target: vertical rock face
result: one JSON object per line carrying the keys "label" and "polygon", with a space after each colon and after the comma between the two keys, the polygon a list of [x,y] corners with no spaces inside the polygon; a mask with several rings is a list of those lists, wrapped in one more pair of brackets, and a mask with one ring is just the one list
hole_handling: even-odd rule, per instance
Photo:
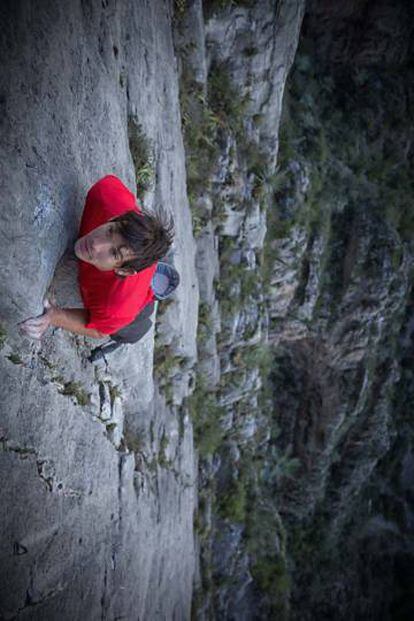
{"label": "vertical rock face", "polygon": [[[305,9],[304,1],[202,0],[113,3],[109,0],[29,3],[2,2],[1,70],[2,264],[0,359],[3,392],[0,428],[1,530],[0,617],[6,619],[189,619],[226,618],[231,619],[410,618],[413,519],[412,346],[413,327],[412,104],[412,8],[407,2],[309,2],[292,74],[284,88],[295,54]],[[19,336],[16,323],[40,311],[58,259],[74,242],[87,188],[105,173],[116,173],[133,191],[137,187],[148,208],[163,203],[175,216],[174,261],[182,280],[172,302],[159,305],[155,332],[133,347],[127,346],[94,368],[87,360],[91,342],[57,330],[35,345]]]}
{"label": "vertical rock face", "polygon": [[339,8],[318,1],[309,5],[294,70],[288,86],[279,160],[287,183],[278,194],[280,220],[275,224],[278,235],[272,246],[278,259],[273,271],[270,304],[271,338],[276,345],[276,366],[272,377],[275,407],[279,414],[279,443],[301,461],[296,477],[279,484],[279,502],[290,541],[294,584],[292,606],[294,618],[313,618],[330,614],[338,618],[403,617],[412,611],[412,602],[400,568],[412,565],[412,503],[400,484],[404,465],[412,453],[412,428],[407,419],[411,391],[406,384],[411,372],[407,358],[412,308],[413,232],[411,206],[413,161],[411,103],[413,94],[409,53],[412,31],[411,8],[405,3],[350,3]]}
{"label": "vertical rock face", "polygon": [[[269,545],[263,539],[270,538],[270,557],[273,562],[276,550],[284,557],[283,527],[276,511],[267,501],[258,497],[256,474],[259,470],[263,447],[268,445],[271,433],[268,415],[269,395],[265,395],[261,367],[266,367],[269,316],[265,302],[263,245],[266,233],[266,212],[269,204],[271,180],[275,172],[282,98],[286,78],[294,56],[304,9],[303,2],[196,2],[180,15],[175,32],[176,47],[180,61],[182,110],[187,161],[187,179],[197,245],[196,265],[200,284],[200,299],[196,388],[190,408],[194,417],[196,437],[201,456],[200,464],[199,507],[196,519],[201,549],[201,580],[197,581],[193,613],[198,618],[270,618],[276,614],[282,615],[287,603],[286,595],[269,595],[261,582],[261,572],[268,560],[260,561]],[[284,559],[278,567],[284,571]]]}
{"label": "vertical rock face", "polygon": [[[193,2],[177,33],[181,64],[184,130],[193,217],[198,229],[198,271],[206,286],[200,316],[198,381],[214,391],[220,408],[214,408],[201,388],[197,408],[201,458],[198,523],[203,581],[197,602],[199,619],[215,614],[228,618],[357,618],[409,616],[412,606],[403,570],[412,564],[412,503],[403,482],[412,453],[412,426],[408,421],[412,366],[406,355],[411,346],[413,237],[412,198],[412,9],[406,2],[309,3],[300,48],[286,95],[279,142],[278,169],[274,175],[281,100],[290,57],[285,37],[295,46],[294,30],[301,24],[301,4],[234,2],[231,8],[223,2],[204,3],[205,32],[200,38],[200,3]],[[212,261],[218,249],[219,267]],[[203,162],[203,170],[197,169],[197,158]],[[205,40],[206,58],[200,62]]]}
{"label": "vertical rock face", "polygon": [[[195,250],[186,195],[184,157],[180,127],[177,72],[172,42],[170,3],[124,3],[81,1],[63,4],[52,2],[34,3],[23,1],[1,4],[1,105],[2,225],[1,364],[2,381],[0,474],[1,482],[1,544],[0,617],[42,619],[189,618],[195,557],[191,527],[196,490],[191,426],[187,416],[166,408],[153,383],[153,332],[135,347],[127,346],[110,357],[107,365],[94,367],[86,360],[93,343],[60,331],[47,335],[40,345],[21,338],[16,329],[17,322],[42,312],[42,301],[60,255],[74,242],[87,189],[104,174],[114,173],[135,191],[135,174],[128,141],[128,118],[140,126],[152,156],[155,183],[145,199],[149,207],[161,203],[174,214],[176,226],[175,262],[183,280],[172,305],[165,312],[167,329],[165,339],[189,366],[194,361],[198,295],[194,263]],[[188,373],[181,382],[181,394],[188,392]]]}

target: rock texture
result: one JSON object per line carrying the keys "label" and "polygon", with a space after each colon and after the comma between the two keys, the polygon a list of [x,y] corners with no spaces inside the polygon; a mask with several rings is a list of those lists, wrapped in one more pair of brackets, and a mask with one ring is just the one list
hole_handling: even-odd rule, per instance
{"label": "rock texture", "polygon": [[[412,215],[413,135],[412,6],[404,1],[307,2],[300,0],[205,0],[134,2],[79,0],[70,4],[20,2],[1,4],[1,131],[3,267],[0,345],[3,396],[0,429],[1,528],[0,619],[299,619],[412,619],[414,436],[412,422],[413,257],[414,219]],[[182,278],[172,302],[158,305],[156,329],[135,347],[128,346],[93,367],[86,359],[94,343],[56,330],[37,345],[19,336],[17,322],[39,312],[58,260],[74,241],[87,187],[107,172],[118,174],[133,190],[141,174],[135,157],[141,145],[153,170],[144,200],[149,207],[161,203],[173,212],[177,231],[173,258]],[[67,285],[59,271],[53,284]]]}
{"label": "rock texture", "polygon": [[[406,354],[412,347],[410,332],[412,309],[413,233],[411,222],[412,187],[404,181],[413,175],[412,121],[409,103],[413,98],[410,52],[412,45],[412,8],[405,3],[350,3],[339,8],[317,1],[309,5],[289,92],[285,130],[297,152],[283,146],[280,155],[290,182],[278,196],[287,228],[273,244],[281,259],[273,272],[274,296],[270,295],[271,335],[277,346],[277,366],[273,374],[274,404],[280,414],[280,447],[290,448],[301,464],[295,478],[278,485],[281,510],[290,543],[294,583],[292,602],[292,618],[409,618],[412,613],[412,598],[401,568],[412,572],[412,502],[402,486],[403,472],[412,452],[412,427],[407,418],[410,396],[406,378],[412,375]],[[281,300],[279,283],[289,283],[289,302]],[[301,147],[292,136],[293,124],[301,125]],[[298,254],[297,241],[302,238],[302,250]]]}
{"label": "rock texture", "polygon": [[[128,142],[128,117],[139,123],[151,146],[156,176],[152,191],[145,197],[149,207],[160,202],[173,212],[176,224],[175,261],[183,281],[171,306],[165,311],[166,336],[177,354],[194,362],[198,296],[194,262],[195,249],[186,195],[183,145],[181,136],[177,72],[171,33],[172,8],[168,2],[134,3],[79,1],[63,5],[53,2],[34,3],[23,1],[1,3],[1,85],[2,247],[0,252],[3,274],[1,302],[2,348],[0,356],[2,384],[1,425],[1,549],[0,618],[5,619],[189,619],[195,558],[192,523],[196,494],[196,474],[191,424],[186,416],[167,408],[153,381],[153,333],[137,346],[114,353],[107,363],[93,368],[86,358],[94,342],[57,331],[46,336],[40,345],[21,338],[16,329],[17,322],[38,313],[58,259],[75,239],[87,188],[104,174],[115,173],[134,191],[135,175]],[[188,376],[184,377],[180,391],[188,393]]]}
{"label": "rock texture", "polygon": [[[275,172],[282,99],[286,78],[295,53],[304,7],[303,2],[249,2],[221,3],[193,1],[176,26],[176,45],[180,61],[184,128],[193,219],[198,222],[196,263],[202,304],[199,313],[198,356],[196,387],[202,394],[204,385],[213,393],[217,410],[204,394],[195,409],[201,420],[199,434],[201,447],[199,524],[201,544],[201,579],[197,581],[194,613],[199,619],[212,618],[244,619],[267,618],[273,614],[267,597],[252,572],[252,556],[246,548],[245,512],[243,462],[250,457],[269,424],[259,404],[263,389],[259,361],[268,340],[268,314],[265,308],[262,274],[263,246],[266,233],[267,179]],[[213,157],[207,157],[199,134],[206,135],[215,146]],[[195,173],[191,162],[206,159],[206,165]],[[216,447],[218,430],[214,431],[218,419],[223,440]],[[192,190],[192,176],[198,179]],[[200,111],[200,100],[205,110]]]}
{"label": "rock texture", "polygon": [[[329,3],[317,1],[308,3],[300,47],[287,93],[281,131],[277,138],[285,76],[292,60],[304,6],[298,3],[204,2],[205,32],[200,36],[201,4],[194,1],[182,21],[176,38],[180,57],[189,179],[195,178],[191,205],[197,228],[197,268],[205,289],[200,315],[198,381],[201,397],[196,410],[201,419],[199,438],[201,457],[197,526],[201,549],[201,579],[195,602],[196,618],[337,618],[410,618],[413,601],[404,571],[412,572],[412,502],[404,473],[410,472],[413,436],[409,419],[412,306],[413,227],[412,212],[412,9],[407,2],[367,2]],[[197,133],[197,122],[216,149],[205,148]],[[206,396],[202,381],[214,392],[219,408],[214,408]],[[193,167],[197,155],[203,160],[208,179]],[[197,101],[204,104],[204,120]]]}

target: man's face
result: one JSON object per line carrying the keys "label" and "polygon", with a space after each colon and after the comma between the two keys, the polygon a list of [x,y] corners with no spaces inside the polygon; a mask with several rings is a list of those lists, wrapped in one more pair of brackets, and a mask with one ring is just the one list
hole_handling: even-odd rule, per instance
{"label": "man's face", "polygon": [[98,270],[105,271],[116,270],[122,266],[125,262],[131,259],[135,256],[131,250],[127,245],[122,235],[118,232],[116,223],[109,221],[93,230],[89,233],[76,241],[74,248],[75,255],[80,259],[95,266]]}

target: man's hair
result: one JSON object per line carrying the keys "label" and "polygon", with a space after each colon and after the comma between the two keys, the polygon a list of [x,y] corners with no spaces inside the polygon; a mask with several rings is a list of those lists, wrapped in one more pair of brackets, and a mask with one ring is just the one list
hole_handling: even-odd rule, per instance
{"label": "man's hair", "polygon": [[174,222],[172,216],[160,209],[153,213],[141,208],[141,212],[129,211],[113,219],[117,224],[117,229],[124,239],[127,244],[136,256],[122,265],[123,268],[130,267],[134,268],[136,271],[140,271],[150,266],[155,262],[163,258],[167,253],[172,243],[174,235]]}

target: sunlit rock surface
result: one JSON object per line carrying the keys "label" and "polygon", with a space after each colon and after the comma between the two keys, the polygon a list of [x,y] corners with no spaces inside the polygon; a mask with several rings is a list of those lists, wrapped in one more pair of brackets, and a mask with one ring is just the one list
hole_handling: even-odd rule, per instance
{"label": "sunlit rock surface", "polygon": [[[413,441],[411,416],[413,311],[412,126],[412,9],[407,2],[307,2],[299,0],[271,1],[80,2],[21,3],[1,5],[2,227],[1,363],[3,396],[0,427],[1,529],[0,617],[6,619],[200,619],[293,619],[412,618],[411,579],[413,563]],[[163,203],[174,215],[177,230],[173,257],[182,279],[172,302],[159,305],[157,327],[137,345],[124,347],[92,367],[86,358],[96,343],[55,330],[38,345],[19,336],[16,323],[40,311],[58,259],[73,244],[88,187],[106,173],[115,173],[134,191],[135,176],[127,125],[132,119],[148,142],[155,173],[143,200],[150,207]],[[204,168],[194,184],[194,152],[197,148]],[[202,394],[196,409],[186,397]],[[206,144],[215,161],[204,160]],[[302,39],[288,80],[302,27]],[[193,428],[200,452],[194,450]]]}
{"label": "sunlit rock surface", "polygon": [[167,337],[182,357],[194,362],[198,293],[190,215],[186,196],[184,157],[180,127],[177,72],[171,32],[171,7],[165,2],[115,4],[111,2],[20,2],[1,5],[2,228],[4,242],[0,249],[2,269],[1,321],[5,339],[0,356],[2,385],[0,474],[1,482],[1,552],[0,615],[2,619],[189,619],[195,558],[192,528],[196,491],[196,474],[191,425],[187,417],[167,408],[153,383],[153,330],[138,346],[127,346],[108,357],[108,364],[91,365],[86,358],[95,342],[54,330],[39,345],[17,335],[16,323],[42,311],[42,301],[59,258],[74,241],[88,188],[106,173],[117,174],[134,192],[135,174],[128,143],[128,117],[133,116],[152,147],[156,179],[146,198],[147,206],[162,204],[174,214],[177,232],[173,258],[182,278],[168,318]]}

